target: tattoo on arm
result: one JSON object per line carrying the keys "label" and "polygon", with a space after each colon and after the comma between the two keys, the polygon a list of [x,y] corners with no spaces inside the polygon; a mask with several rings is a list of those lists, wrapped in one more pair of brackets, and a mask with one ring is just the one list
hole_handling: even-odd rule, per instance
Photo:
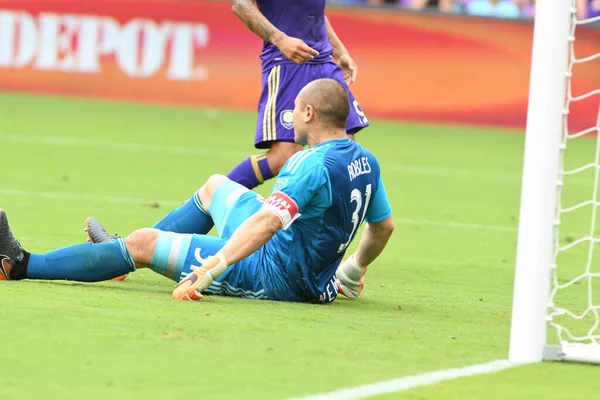
{"label": "tattoo on arm", "polygon": [[335,40],[333,40],[333,36],[332,33],[333,29],[326,15],[325,17],[325,22],[328,33],[328,40],[331,45],[335,48],[336,46]]}
{"label": "tattoo on arm", "polygon": [[234,13],[251,31],[264,40],[272,43],[282,38],[285,35],[271,23],[267,19],[258,9],[255,4],[255,0],[233,0],[233,5],[232,10]]}
{"label": "tattoo on arm", "polygon": [[333,55],[336,59],[343,54],[348,52],[347,50],[335,32],[331,24],[325,15],[325,22],[328,33],[328,39],[333,48]]}

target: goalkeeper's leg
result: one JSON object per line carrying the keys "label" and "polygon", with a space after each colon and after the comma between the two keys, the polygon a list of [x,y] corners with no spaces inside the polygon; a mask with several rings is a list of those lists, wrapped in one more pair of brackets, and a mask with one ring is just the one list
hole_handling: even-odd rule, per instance
{"label": "goalkeeper's leg", "polygon": [[[90,282],[107,280],[141,268],[147,267],[177,282],[188,274],[195,268],[202,265],[204,259],[217,253],[224,244],[225,240],[210,236],[172,233],[150,228],[137,230],[124,239],[120,238],[102,243],[81,243],[61,248],[45,253],[31,253],[26,251],[15,238],[9,225],[6,213],[0,209],[0,280],[40,279],[47,280],[68,280]],[[236,277],[231,274],[231,282],[226,283],[227,273],[216,286],[225,285],[234,289],[244,289],[253,290],[257,288],[253,282],[247,283],[254,278],[253,274]],[[236,288],[236,284],[244,280],[245,288]],[[215,287],[212,292],[217,293],[219,288]]]}
{"label": "goalkeeper's leg", "polygon": [[[192,234],[178,234],[150,229],[137,231],[125,241],[139,266],[147,266],[154,271],[177,282],[184,279],[197,270],[204,266],[210,257],[216,255],[225,244],[226,240],[212,236]],[[260,299],[267,298],[262,286],[259,271],[259,263],[253,260],[252,256],[229,267],[206,286],[205,293]],[[203,295],[197,294],[194,299],[200,299]]]}
{"label": "goalkeeper's leg", "polygon": [[205,185],[193,194],[189,200],[179,207],[175,209],[165,216],[152,227],[164,231],[177,233],[200,234],[206,234],[211,230],[214,225],[213,220],[206,210],[199,195],[205,191]]}
{"label": "goalkeeper's leg", "polygon": [[210,216],[214,222],[219,237],[226,239],[230,238],[231,236],[243,222],[260,209],[262,205],[263,198],[256,193],[222,175],[212,175],[198,192],[200,198],[205,210]]}
{"label": "goalkeeper's leg", "polygon": [[212,175],[199,190],[194,193],[188,201],[168,214],[152,227],[160,230],[177,233],[207,234],[215,224],[220,237],[224,231],[233,231],[238,227],[231,224],[235,221],[238,226],[249,215],[243,215],[238,212],[235,218],[229,220],[230,212],[239,201],[250,198],[256,199],[257,195],[241,185],[234,182],[222,175]]}
{"label": "goalkeeper's leg", "polygon": [[[175,209],[165,216],[152,227],[169,232],[189,234],[193,233],[200,234],[206,234],[211,230],[214,225],[213,219],[209,213],[209,206],[214,193],[226,178],[219,176],[213,176],[181,206]],[[88,241],[95,243],[102,243],[117,240],[120,236],[109,234],[98,220],[90,216],[86,221],[86,230],[88,234]],[[222,226],[227,220],[224,214],[230,207],[225,206],[219,207],[213,207],[221,212],[216,213]],[[115,280],[123,280],[128,276],[126,274],[112,279]],[[205,202],[206,206],[202,203]]]}
{"label": "goalkeeper's leg", "polygon": [[90,282],[111,279],[135,270],[135,263],[123,239],[116,240],[104,243],[81,243],[41,254],[30,253],[25,251],[13,235],[9,226],[7,217],[4,211],[0,209],[0,280],[37,279],[53,280],[57,279]]}
{"label": "goalkeeper's leg", "polygon": [[[156,271],[176,281],[180,278],[183,262],[179,261],[181,255],[190,253],[190,235],[181,235],[163,232],[155,229],[140,229],[125,238],[119,238],[101,243],[81,243],[61,248],[45,253],[30,253],[23,249],[13,235],[5,212],[0,209],[0,271],[0,280],[40,279],[47,280],[67,280],[93,282],[111,279],[133,271],[137,268],[150,267]],[[167,235],[172,239],[168,248],[158,246],[160,234]],[[223,245],[224,241],[213,237],[217,243],[215,252]]]}
{"label": "goalkeeper's leg", "polygon": [[[194,193],[188,201],[165,216],[153,226],[153,228],[175,233],[207,234],[215,224],[220,237],[224,234],[228,237],[236,230],[239,225],[259,208],[261,199],[259,195],[221,175],[212,175],[199,190]],[[95,243],[106,242],[117,239],[119,235],[110,235],[95,218],[91,217],[86,220],[86,230],[88,234],[88,241]],[[231,218],[231,209],[237,208],[235,215]]]}
{"label": "goalkeeper's leg", "polygon": [[[155,227],[162,227],[162,231],[177,233],[193,232],[197,231],[206,233],[214,224],[220,237],[225,238],[230,237],[239,225],[258,210],[262,204],[262,200],[259,195],[221,175],[213,175],[207,181],[192,197],[187,203],[174,210],[157,223]],[[115,240],[119,237],[108,234],[102,225],[95,218],[88,218],[86,224],[89,240],[95,243]],[[181,265],[177,268],[172,267],[166,268],[157,264],[149,267],[173,280],[178,282],[183,271]],[[123,275],[116,279],[124,279]],[[183,240],[189,240],[185,235]]]}

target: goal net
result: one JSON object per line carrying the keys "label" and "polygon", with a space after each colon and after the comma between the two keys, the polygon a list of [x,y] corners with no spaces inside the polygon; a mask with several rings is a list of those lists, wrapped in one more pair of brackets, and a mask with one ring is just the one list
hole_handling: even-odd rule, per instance
{"label": "goal net", "polygon": [[509,359],[518,363],[548,360],[561,360],[600,363],[600,96],[600,54],[590,38],[590,31],[600,42],[600,18],[577,19],[576,0],[537,1],[534,29],[527,124],[523,170]]}
{"label": "goal net", "polygon": [[[568,39],[568,67],[566,73],[566,91],[560,152],[560,164],[557,185],[557,198],[556,219],[554,223],[554,241],[551,269],[551,284],[547,318],[549,327],[548,342],[554,345],[546,346],[544,358],[556,360],[565,359],[576,361],[600,362],[600,214],[598,209],[600,205],[599,182],[600,178],[600,75],[596,81],[598,87],[592,88],[574,84],[581,69],[590,67],[590,63],[600,63],[600,53],[591,53],[576,42],[577,30],[600,24],[600,17],[577,20],[574,0],[571,5],[570,28]],[[587,107],[595,110],[594,122],[584,129],[577,131],[572,130],[575,123],[572,111],[586,103]],[[592,102],[596,107],[589,107]]]}

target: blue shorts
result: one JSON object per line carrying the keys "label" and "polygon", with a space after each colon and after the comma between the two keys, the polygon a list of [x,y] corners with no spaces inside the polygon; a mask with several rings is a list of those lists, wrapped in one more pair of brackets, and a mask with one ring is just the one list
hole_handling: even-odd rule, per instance
{"label": "blue shorts", "polygon": [[237,228],[246,220],[260,209],[264,200],[260,195],[233,181],[229,180],[225,180],[217,189],[213,195],[208,211],[215,224],[219,237],[226,240],[230,238]]}
{"label": "blue shorts", "polygon": [[[219,237],[195,234],[177,234],[169,232],[161,232],[156,246],[155,257],[161,257],[167,265],[165,275],[178,281],[184,278],[193,270],[200,267],[206,258],[217,253],[241,224],[262,207],[262,198],[256,193],[228,179],[214,193],[209,209],[209,213],[214,221]],[[214,281],[204,293],[259,299],[269,299],[264,289],[259,269],[260,265],[257,259],[258,253],[230,266],[224,274]],[[174,277],[169,271],[181,271],[180,276]]]}
{"label": "blue shorts", "polygon": [[350,100],[350,112],[346,127],[347,133],[354,134],[369,125],[368,121],[346,83],[345,83],[342,69],[333,61],[322,63],[306,63],[302,65],[298,65],[291,63],[283,63],[263,72],[262,79],[262,92],[259,103],[255,143],[255,147],[261,149],[270,148],[273,141],[294,142],[294,134],[292,120],[292,114],[294,107],[294,100],[302,88],[311,81],[322,78],[332,78],[342,83],[348,92]]}

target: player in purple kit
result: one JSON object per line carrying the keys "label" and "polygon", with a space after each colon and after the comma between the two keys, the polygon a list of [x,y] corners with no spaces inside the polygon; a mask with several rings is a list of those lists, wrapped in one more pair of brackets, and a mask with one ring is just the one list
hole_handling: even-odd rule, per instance
{"label": "player in purple kit", "polygon": [[294,101],[299,92],[307,83],[320,78],[332,78],[343,84],[350,96],[351,109],[346,126],[346,132],[350,137],[369,124],[357,101],[349,90],[348,85],[356,80],[357,68],[348,51],[336,34],[325,15],[325,0],[297,0],[293,1],[273,0],[233,0],[233,12],[255,34],[265,41],[260,57],[262,62],[262,93],[259,101],[255,143],[256,149],[269,149],[266,153],[249,157],[236,166],[227,176],[232,180],[248,188],[252,188],[277,175],[284,164],[292,155],[301,150],[304,146],[294,143],[292,116]]}

